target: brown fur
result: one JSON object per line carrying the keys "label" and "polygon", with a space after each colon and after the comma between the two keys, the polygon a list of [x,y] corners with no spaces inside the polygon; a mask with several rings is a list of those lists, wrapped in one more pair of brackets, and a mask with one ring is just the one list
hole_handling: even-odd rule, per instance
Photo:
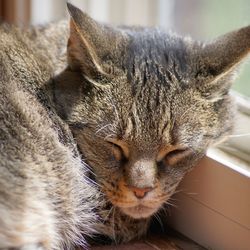
{"label": "brown fur", "polygon": [[[122,213],[135,219],[134,224],[148,218],[166,203],[183,177],[205,153],[207,148],[230,133],[233,127],[234,104],[229,90],[239,63],[246,57],[250,49],[250,26],[220,37],[216,40],[206,44],[177,36],[156,28],[128,27],[113,27],[100,24],[69,4],[71,18],[70,42],[68,46],[68,60],[69,66],[56,80],[56,99],[58,111],[70,126],[85,160],[95,172],[94,178],[108,201],[112,203],[111,214]],[[134,191],[139,189],[141,193],[148,189],[144,198],[137,198]],[[117,238],[120,238],[117,228],[125,228],[127,224],[119,225],[118,219],[113,234],[117,231]],[[120,151],[123,157],[117,157],[113,149]],[[134,237],[132,230],[130,237]],[[102,232],[108,233],[107,229]]]}
{"label": "brown fur", "polygon": [[89,235],[93,230],[92,222],[96,219],[92,209],[96,206],[92,196],[98,197],[96,192],[86,177],[87,170],[78,153],[69,128],[58,116],[55,112],[52,101],[53,97],[51,87],[46,87],[55,71],[62,69],[62,61],[61,50],[64,58],[67,33],[66,22],[54,24],[45,28],[34,29],[25,32],[6,25],[0,27],[0,132],[0,242],[0,248],[13,248],[30,247],[30,249],[61,249],[65,246],[68,250],[75,245],[85,244],[82,234]]}
{"label": "brown fur", "polygon": [[[113,27],[99,24],[75,7],[68,5],[71,16],[70,33],[66,66],[65,46],[68,34],[67,24],[61,22],[47,27],[23,31],[3,25],[0,29],[0,210],[0,248],[63,249],[70,249],[77,245],[82,245],[86,235],[92,234],[95,230],[117,242],[127,241],[145,234],[151,216],[164,206],[180,181],[185,175],[205,153],[207,147],[224,137],[232,130],[234,107],[232,99],[228,92],[238,65],[250,52],[250,26],[228,34],[206,44],[177,36],[156,28]],[[90,166],[92,173],[87,169],[85,163]]]}

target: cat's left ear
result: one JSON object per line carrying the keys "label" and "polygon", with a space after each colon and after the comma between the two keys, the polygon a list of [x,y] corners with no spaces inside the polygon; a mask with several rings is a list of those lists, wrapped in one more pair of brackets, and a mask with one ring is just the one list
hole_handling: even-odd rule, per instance
{"label": "cat's left ear", "polygon": [[[217,89],[224,88],[225,89],[230,87],[230,81],[235,72],[238,67],[237,67],[250,52],[250,26],[248,26],[229,33],[218,38],[212,42],[202,46],[194,57],[195,63],[197,66],[196,77],[199,81],[202,86],[202,82],[209,88],[213,89]],[[220,86],[224,84],[228,86]]]}
{"label": "cat's left ear", "polygon": [[93,79],[110,75],[110,70],[107,62],[112,61],[112,58],[115,58],[116,54],[118,53],[120,44],[124,43],[125,38],[122,33],[115,29],[105,25],[100,24],[84,13],[79,9],[72,5],[68,3],[67,5],[71,17],[70,24],[70,35],[68,43],[68,62],[71,69],[75,70],[79,70],[87,77]]}

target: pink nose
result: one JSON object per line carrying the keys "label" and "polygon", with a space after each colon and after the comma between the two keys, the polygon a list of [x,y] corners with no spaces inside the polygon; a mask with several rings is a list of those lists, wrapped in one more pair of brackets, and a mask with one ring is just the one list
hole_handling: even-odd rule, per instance
{"label": "pink nose", "polygon": [[129,189],[134,192],[135,196],[139,199],[140,199],[144,198],[147,193],[149,192],[154,188],[149,187],[143,188],[138,188],[133,186],[129,186]]}

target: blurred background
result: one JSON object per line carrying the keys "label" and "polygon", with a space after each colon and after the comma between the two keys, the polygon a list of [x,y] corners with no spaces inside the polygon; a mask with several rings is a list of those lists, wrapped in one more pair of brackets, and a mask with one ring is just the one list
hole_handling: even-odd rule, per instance
{"label": "blurred background", "polygon": [[[70,2],[82,9],[99,21],[111,23],[117,25],[121,24],[136,25],[162,26],[166,29],[170,29],[184,35],[188,35],[200,40],[208,40],[231,30],[250,24],[250,0],[157,0],[71,0]],[[24,27],[31,25],[44,24],[48,22],[58,20],[67,17],[66,4],[67,0],[0,0],[0,18],[5,21]],[[250,73],[249,64],[244,67],[240,77],[233,88],[245,96],[250,96]]]}

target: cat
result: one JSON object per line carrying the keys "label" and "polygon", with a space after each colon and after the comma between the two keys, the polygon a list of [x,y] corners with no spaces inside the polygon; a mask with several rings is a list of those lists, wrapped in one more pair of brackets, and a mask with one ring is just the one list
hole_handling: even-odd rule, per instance
{"label": "cat", "polygon": [[231,32],[209,43],[202,43],[167,32],[158,28],[130,27],[114,27],[98,23],[73,5],[68,4],[68,9],[71,17],[69,30],[66,22],[51,24],[43,28],[32,28],[26,31],[5,25],[0,26],[0,212],[0,249],[73,249],[78,246],[87,247],[87,238],[100,233],[118,243],[141,237],[146,233],[151,217],[162,208],[187,172],[191,170],[199,159],[204,156],[206,149],[229,134],[233,130],[234,103],[229,91],[240,64],[250,51],[250,26]]}

